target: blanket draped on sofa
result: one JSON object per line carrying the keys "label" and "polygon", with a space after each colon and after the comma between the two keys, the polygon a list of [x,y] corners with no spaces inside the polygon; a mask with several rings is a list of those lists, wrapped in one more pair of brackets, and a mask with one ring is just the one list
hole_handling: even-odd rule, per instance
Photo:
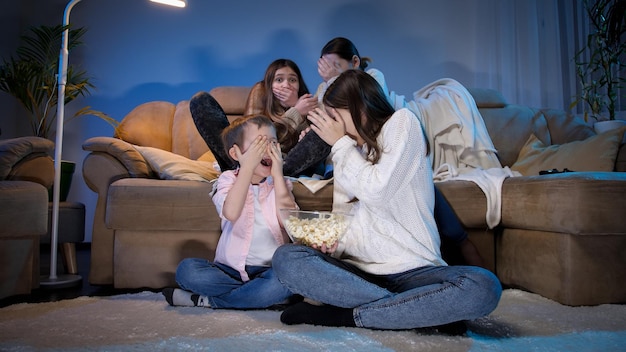
{"label": "blanket draped on sofa", "polygon": [[483,119],[471,94],[464,86],[454,79],[446,78],[432,82],[414,93],[414,100],[407,103],[407,107],[412,110],[421,121],[430,145],[434,181],[439,182],[454,179],[471,181],[477,184],[485,194],[487,201],[486,221],[490,229],[500,223],[501,207],[501,188],[504,178],[521,175],[511,171],[508,167],[503,168],[497,156],[497,152],[489,135]]}

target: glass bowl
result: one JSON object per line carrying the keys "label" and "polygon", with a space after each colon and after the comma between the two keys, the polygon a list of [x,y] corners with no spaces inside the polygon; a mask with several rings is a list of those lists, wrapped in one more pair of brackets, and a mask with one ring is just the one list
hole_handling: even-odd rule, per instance
{"label": "glass bowl", "polygon": [[293,242],[303,244],[312,247],[319,248],[324,244],[331,247],[335,242],[339,241],[347,229],[353,216],[344,213],[324,211],[307,211],[287,209],[280,209],[280,215],[284,226],[289,236]]}

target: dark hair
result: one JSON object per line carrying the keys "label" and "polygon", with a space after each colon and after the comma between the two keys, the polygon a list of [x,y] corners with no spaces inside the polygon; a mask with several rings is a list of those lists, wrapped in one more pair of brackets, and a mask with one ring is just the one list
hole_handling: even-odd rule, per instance
{"label": "dark hair", "polygon": [[393,106],[389,102],[381,87],[378,83],[372,76],[361,70],[346,70],[329,86],[323,98],[324,105],[332,108],[341,109],[347,109],[351,115],[355,127],[360,136],[364,139],[370,151],[368,158],[372,163],[376,163],[380,158],[382,151],[376,139],[385,123],[395,111]]}
{"label": "dark hair", "polygon": [[242,147],[244,140],[244,132],[246,125],[253,124],[260,128],[265,126],[270,127],[275,130],[274,122],[269,117],[262,115],[250,115],[248,116],[240,117],[235,120],[221,132],[221,136],[225,151],[230,156],[229,149],[235,145]]}
{"label": "dark hair", "polygon": [[322,48],[320,57],[321,57],[327,54],[336,54],[341,58],[346,60],[350,62],[355,54],[360,60],[360,64],[359,68],[363,70],[367,69],[368,63],[372,61],[369,57],[361,57],[356,47],[349,39],[342,37],[336,37],[331,40]]}
{"label": "dark hair", "polygon": [[299,68],[295,62],[291,60],[282,58],[274,61],[267,67],[262,83],[264,88],[263,90],[264,114],[274,121],[278,139],[282,147],[288,150],[297,143],[300,134],[300,130],[296,130],[287,123],[282,121],[282,117],[287,110],[281,105],[279,100],[275,98],[272,90],[272,86],[277,70],[281,68],[288,67],[292,69],[298,77],[299,83],[298,97],[309,93],[309,89],[304,81],[303,77]]}

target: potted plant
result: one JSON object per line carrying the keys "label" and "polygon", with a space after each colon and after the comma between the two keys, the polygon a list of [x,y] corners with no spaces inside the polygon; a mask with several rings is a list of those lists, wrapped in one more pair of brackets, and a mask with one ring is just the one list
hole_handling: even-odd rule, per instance
{"label": "potted plant", "polygon": [[[56,118],[58,99],[57,80],[59,53],[63,33],[68,27],[58,25],[50,26],[31,27],[29,33],[21,37],[22,43],[18,48],[15,56],[3,60],[0,70],[0,90],[14,96],[27,111],[29,120],[33,135],[51,139],[54,134],[53,126],[56,126]],[[65,104],[69,103],[78,97],[89,95],[94,86],[85,70],[80,70],[73,66],[68,64],[67,73],[67,81],[65,95]],[[88,106],[79,110],[63,122],[69,121],[80,116],[90,115],[99,117],[117,129],[119,122],[100,111],[92,110]],[[80,40],[87,30],[83,27],[75,29],[69,29],[68,44],[68,51],[81,44]],[[61,186],[62,200],[69,190],[69,183]],[[65,163],[61,167],[73,172],[73,163]],[[69,179],[71,181],[71,173]]]}
{"label": "potted plant", "polygon": [[585,45],[576,54],[574,58],[577,76],[580,82],[580,92],[576,100],[571,104],[572,108],[582,101],[584,105],[584,117],[587,122],[591,118],[597,121],[609,120],[613,122],[616,118],[616,107],[620,97],[618,93],[622,85],[626,81],[624,77],[626,44],[626,0],[583,0],[583,6],[589,21],[590,26]]}

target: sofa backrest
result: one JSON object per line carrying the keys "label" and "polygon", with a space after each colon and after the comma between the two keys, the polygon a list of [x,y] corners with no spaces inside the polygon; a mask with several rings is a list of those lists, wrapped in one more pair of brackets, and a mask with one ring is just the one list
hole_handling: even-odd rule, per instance
{"label": "sofa backrest", "polygon": [[[532,133],[546,145],[561,144],[577,140],[582,140],[595,135],[594,130],[581,119],[556,109],[540,109],[508,103],[497,90],[471,87],[469,90],[476,102],[503,166],[510,166],[514,164],[521,149]],[[122,121],[115,136],[132,144],[159,148],[196,160],[209,151],[208,147],[196,129],[189,110],[189,101],[185,100],[175,104],[159,101],[150,102],[137,106]],[[243,116],[246,103],[251,87],[243,86],[223,86],[213,88],[209,93],[219,102],[230,121]]]}
{"label": "sofa backrest", "polygon": [[[136,145],[152,147],[172,152],[186,157],[195,160],[206,154],[210,150],[197,130],[190,113],[188,100],[184,100],[175,105],[169,102],[159,101],[147,102],[136,107],[124,117],[115,133],[115,137]],[[230,86],[212,88],[210,94],[219,102],[230,121],[242,116],[250,87]]]}
{"label": "sofa backrest", "polygon": [[583,140],[594,135],[593,129],[582,120],[562,110],[552,109],[538,109],[520,105],[508,104],[499,92],[493,89],[471,88],[469,90],[475,100],[498,154],[502,166],[510,166],[514,164],[522,147],[526,144],[532,133],[546,145],[561,144],[578,140]]}
{"label": "sofa backrest", "polygon": [[169,102],[161,101],[153,101],[139,105],[126,115],[116,130],[114,137],[121,139],[132,144],[157,148],[169,151],[172,151],[172,126],[175,109],[175,105]]}
{"label": "sofa backrest", "polygon": [[235,119],[243,116],[247,100],[251,87],[243,86],[222,86],[213,88],[209,93],[217,100],[231,122]]}

